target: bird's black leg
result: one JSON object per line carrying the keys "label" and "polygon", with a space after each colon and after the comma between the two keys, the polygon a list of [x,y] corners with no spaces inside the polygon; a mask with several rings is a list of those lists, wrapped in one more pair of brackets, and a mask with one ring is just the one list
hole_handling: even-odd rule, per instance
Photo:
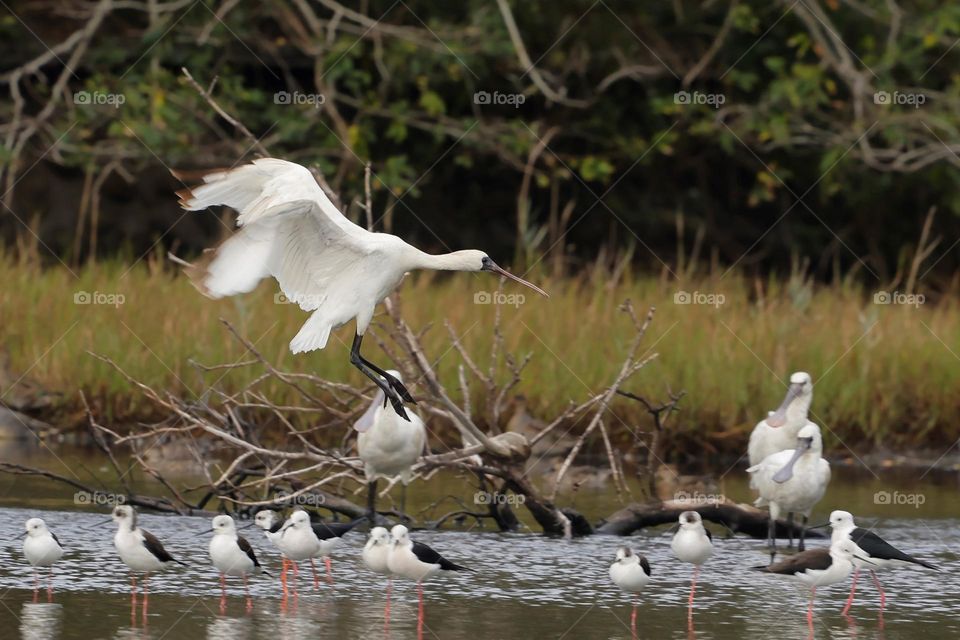
{"label": "bird's black leg", "polygon": [[365,360],[360,356],[359,351],[362,336],[356,335],[353,344],[351,351],[351,363],[356,367],[382,390],[393,406],[398,415],[409,422],[410,421],[403,406],[403,402],[398,394],[385,379],[381,377],[369,368]]}
{"label": "bird's black leg", "polygon": [[768,526],[768,545],[770,549],[771,563],[772,564],[775,558],[776,552],[775,531],[776,527],[776,521],[771,515]]}
{"label": "bird's black leg", "polygon": [[793,549],[793,538],[794,516],[794,512],[789,512],[787,517],[788,531],[788,549]]}
{"label": "bird's black leg", "polygon": [[376,515],[375,506],[378,479],[375,479],[368,483],[368,489],[367,506],[368,518],[371,526],[375,526]]}
{"label": "bird's black leg", "polygon": [[808,521],[808,516],[802,516],[802,521],[801,528],[798,545],[798,551],[805,551],[805,534]]}
{"label": "bird's black leg", "polygon": [[399,395],[405,401],[416,405],[416,402],[403,384],[398,379],[364,358],[360,352],[360,345],[362,341],[362,335],[355,334],[351,355],[355,355],[364,366],[372,370],[384,378],[387,382]]}

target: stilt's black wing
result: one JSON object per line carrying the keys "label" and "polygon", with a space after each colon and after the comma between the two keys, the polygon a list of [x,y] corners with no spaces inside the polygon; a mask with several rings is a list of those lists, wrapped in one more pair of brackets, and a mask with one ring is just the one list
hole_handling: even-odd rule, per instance
{"label": "stilt's black wing", "polygon": [[59,546],[63,549],[63,545],[60,542],[56,535],[52,532],[50,532],[51,537],[53,538],[58,545]]}
{"label": "stilt's black wing", "polygon": [[185,563],[175,559],[167,552],[160,541],[152,534],[145,530],[141,529],[140,531],[144,539],[144,545],[147,550],[159,560],[164,563],[173,561],[185,566]]}
{"label": "stilt's black wing", "polygon": [[251,545],[250,544],[247,539],[239,535],[237,537],[237,543],[239,547],[253,563],[255,567],[260,568],[260,564]]}
{"label": "stilt's black wing", "polygon": [[277,519],[271,526],[269,530],[270,533],[278,533],[282,528],[285,522],[281,519]]}
{"label": "stilt's black wing", "polygon": [[704,530],[709,541],[710,540],[712,544],[712,535],[710,531],[710,530],[705,527],[704,526]]}
{"label": "stilt's black wing", "polygon": [[938,568],[925,562],[915,558],[897,549],[885,541],[879,536],[871,531],[858,527],[853,530],[850,535],[851,540],[855,543],[865,552],[874,558],[889,560],[896,560],[920,565],[930,569],[939,570]]}
{"label": "stilt's black wing", "polygon": [[456,564],[449,561],[444,558],[437,552],[428,546],[422,543],[413,541],[412,550],[414,554],[421,562],[428,564],[439,564],[442,570],[471,570]]}
{"label": "stilt's black wing", "polygon": [[646,575],[649,576],[651,575],[651,570],[650,565],[646,557],[640,554],[640,565]]}
{"label": "stilt's black wing", "polygon": [[805,551],[798,553],[785,559],[780,562],[767,566],[753,567],[753,569],[783,575],[794,575],[798,573],[802,573],[807,570],[825,570],[832,564],[829,549],[822,548]]}
{"label": "stilt's black wing", "polygon": [[311,523],[312,529],[319,540],[327,540],[336,537],[341,537],[354,528],[360,523],[366,521],[365,517],[348,523],[327,523],[323,522],[315,523]]}

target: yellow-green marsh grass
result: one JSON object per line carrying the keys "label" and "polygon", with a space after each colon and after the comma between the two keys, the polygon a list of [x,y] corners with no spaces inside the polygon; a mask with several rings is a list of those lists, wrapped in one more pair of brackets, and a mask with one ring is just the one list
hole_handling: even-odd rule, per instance
{"label": "yellow-green marsh grass", "polygon": [[[954,300],[915,305],[874,303],[874,292],[850,286],[795,286],[773,281],[758,284],[735,275],[679,284],[630,274],[613,286],[584,277],[549,281],[534,273],[528,276],[552,294],[548,300],[509,282],[504,288],[500,306],[478,294],[496,292],[497,280],[485,274],[413,274],[402,285],[402,313],[415,330],[433,323],[424,341],[450,391],[456,395],[458,357],[442,324],[449,321],[482,367],[487,367],[495,309],[501,311],[506,347],[514,353],[534,355],[516,392],[526,395],[531,412],[546,419],[559,414],[570,400],[581,400],[605,387],[616,375],[634,330],[618,306],[630,298],[641,315],[651,306],[658,308],[644,346],[660,355],[626,387],[651,399],[664,398],[666,388],[688,391],[672,427],[672,439],[679,444],[705,439],[721,450],[738,451],[752,426],[780,402],[788,375],[797,369],[810,372],[816,384],[811,419],[827,428],[827,442],[841,440],[857,450],[886,446],[936,447],[954,441],[960,433],[960,312]],[[149,414],[149,404],[115,370],[87,354],[88,350],[111,358],[132,376],[154,387],[190,398],[201,395],[214,382],[234,390],[262,370],[231,371],[200,373],[188,360],[209,364],[236,362],[250,357],[217,319],[227,318],[267,358],[284,370],[307,371],[360,385],[364,380],[347,362],[353,324],[339,329],[325,350],[295,357],[286,346],[308,316],[293,304],[276,303],[277,284],[265,281],[251,294],[215,302],[200,295],[181,274],[150,259],[133,265],[112,261],[75,268],[76,277],[62,267],[38,268],[0,255],[0,320],[12,370],[63,394],[69,406],[79,406],[79,389],[88,393],[107,414],[105,420],[124,421]],[[637,403],[618,399],[610,425],[649,429],[648,418]],[[371,338],[364,345],[366,357],[383,364],[386,357]],[[290,388],[278,384],[271,388],[279,405],[292,398]]]}

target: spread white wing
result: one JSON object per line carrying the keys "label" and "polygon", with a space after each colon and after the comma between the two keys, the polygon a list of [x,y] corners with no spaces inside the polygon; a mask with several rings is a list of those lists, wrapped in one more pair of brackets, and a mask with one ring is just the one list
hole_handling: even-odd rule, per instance
{"label": "spread white wing", "polygon": [[396,279],[384,267],[388,265],[386,252],[394,237],[369,232],[346,219],[335,207],[305,167],[279,159],[262,159],[235,169],[206,174],[203,185],[180,192],[182,206],[188,210],[199,210],[215,205],[230,206],[239,212],[237,222],[241,229],[214,251],[204,264],[188,270],[188,274],[202,292],[210,297],[218,298],[251,291],[261,279],[273,275],[288,300],[313,313],[290,344],[291,351],[297,353],[323,348],[332,329],[356,317],[361,334],[369,322],[375,306],[386,292],[384,282]]}

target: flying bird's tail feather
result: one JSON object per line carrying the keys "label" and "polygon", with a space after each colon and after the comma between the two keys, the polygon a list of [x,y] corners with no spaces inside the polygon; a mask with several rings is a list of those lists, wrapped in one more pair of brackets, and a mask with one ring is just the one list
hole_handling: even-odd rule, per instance
{"label": "flying bird's tail feather", "polygon": [[327,342],[333,326],[321,309],[313,313],[290,343],[290,351],[295,354],[312,351],[324,348]]}

